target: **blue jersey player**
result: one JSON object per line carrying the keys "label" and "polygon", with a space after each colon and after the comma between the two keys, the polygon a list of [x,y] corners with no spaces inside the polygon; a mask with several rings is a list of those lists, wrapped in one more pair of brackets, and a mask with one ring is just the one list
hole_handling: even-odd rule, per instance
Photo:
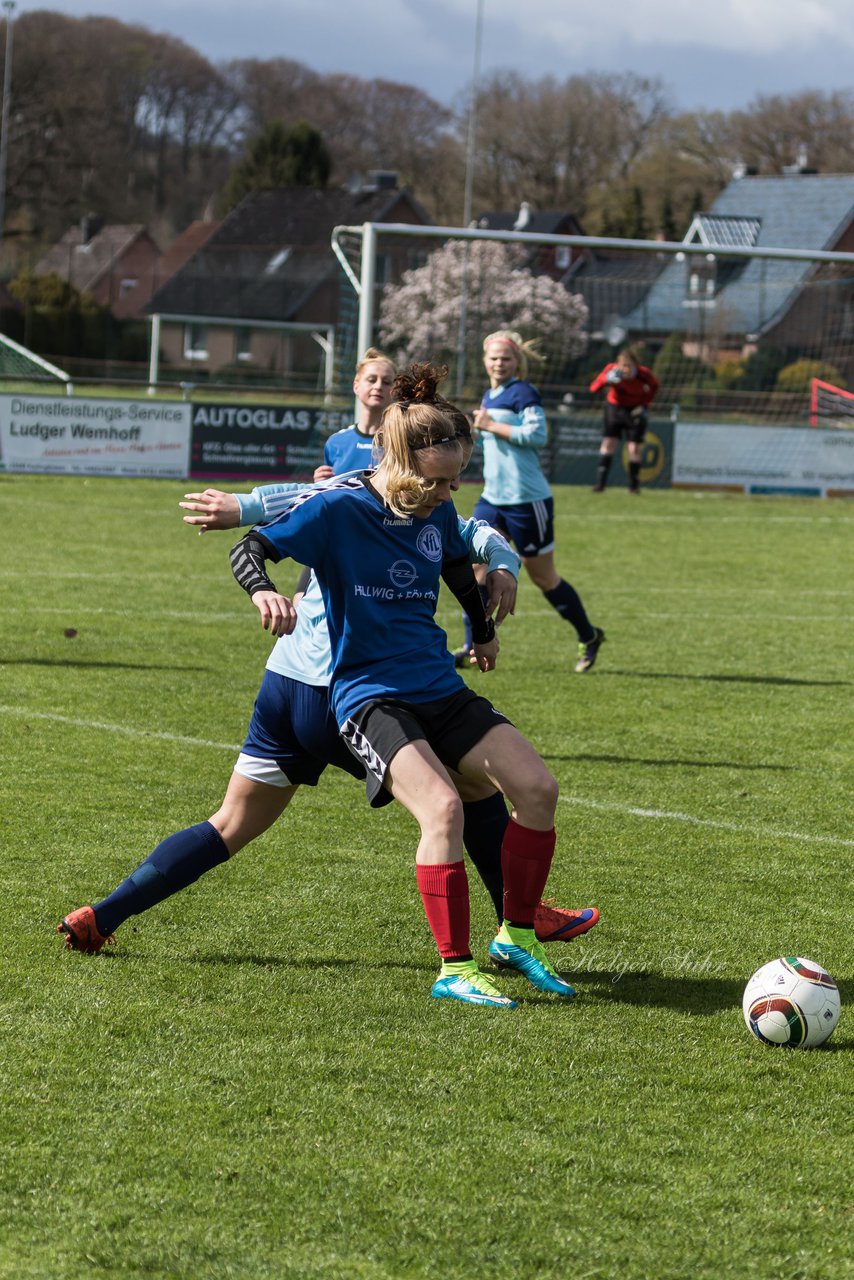
{"label": "blue jersey player", "polygon": [[468,886],[462,855],[463,811],[451,774],[501,789],[514,806],[503,840],[504,920],[488,950],[501,965],[518,970],[538,989],[568,999],[576,993],[551,967],[534,931],[534,919],[554,855],[557,785],[533,748],[499,711],[464,685],[446,651],[444,634],[433,621],[440,578],[455,592],[472,620],[474,657],[483,672],[493,668],[499,650],[493,624],[486,616],[449,499],[464,459],[452,422],[453,409],[436,394],[441,372],[419,365],[394,383],[398,399],[385,413],[381,432],[382,460],[374,476],[343,480],[310,496],[271,525],[249,535],[231,553],[234,572],[273,634],[292,632],[297,619],[291,601],[278,593],[266,573],[266,562],[290,555],[314,568],[323,594],[332,652],[331,706],[345,743],[366,769],[368,797],[376,805],[390,793],[412,813],[422,830],[416,856],[417,885],[443,964],[432,995],[505,1008],[515,1006],[479,968],[470,950]]}
{"label": "blue jersey player", "polygon": [[390,401],[395,369],[391,361],[378,350],[370,348],[357,365],[352,389],[360,406],[358,421],[328,437],[324,449],[324,461],[314,472],[314,480],[318,481],[347,472],[370,469],[374,460],[374,437],[379,427],[383,412]]}
{"label": "blue jersey player", "polygon": [[[554,505],[551,491],[540,466],[538,453],[548,440],[547,426],[539,392],[526,380],[532,347],[513,331],[499,330],[483,340],[484,364],[491,384],[473,420],[482,442],[484,466],[484,489],[475,509],[476,516],[487,521],[515,543],[529,576],[558,614],[577,631],[578,649],[575,672],[586,672],[593,666],[605,637],[603,629],[591,624],[578,593],[556,570],[554,559]],[[455,655],[460,666],[466,662],[471,639],[467,631],[465,644]]]}
{"label": "blue jersey player", "polygon": [[[68,914],[58,926],[72,949],[97,953],[129,916],[141,913],[187,886],[267,830],[284,811],[301,784],[314,785],[330,763],[362,778],[365,771],[343,745],[329,710],[327,692],[331,662],[319,585],[314,580],[299,610],[298,625],[293,635],[281,637],[272,651],[245,742],[222,803],[210,819],[167,837],[106,899]],[[501,797],[491,788],[460,782],[465,824],[465,847],[501,915],[502,889],[500,845],[508,817]],[[184,515],[189,524],[224,528],[271,518],[287,509],[308,485],[268,485],[240,498],[213,490],[186,496],[192,500],[180,504],[184,509],[205,514]],[[519,561],[505,541],[478,521],[460,522],[460,532],[474,559],[485,562],[499,620],[512,608]],[[569,912],[541,903],[537,919],[540,937],[567,940],[587,931],[599,920],[596,909]]]}

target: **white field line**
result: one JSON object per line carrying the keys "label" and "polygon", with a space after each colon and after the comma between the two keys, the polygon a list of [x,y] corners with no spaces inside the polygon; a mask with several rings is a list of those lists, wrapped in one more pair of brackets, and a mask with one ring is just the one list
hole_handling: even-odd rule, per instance
{"label": "white field line", "polygon": [[34,711],[24,707],[0,705],[0,713],[8,715],[60,723],[82,728],[114,733],[144,739],[154,739],[194,746],[240,752],[241,744],[224,743],[161,731],[139,729],[128,726],[65,716],[57,713],[49,713]]}
{"label": "white field line", "polygon": [[823,843],[854,848],[854,839],[789,831],[766,827],[759,827],[698,817],[678,812],[640,808],[612,802],[602,802],[576,797],[561,795],[560,800],[567,804],[607,812],[611,812],[662,821],[677,822],[695,826],[727,831],[769,839],[785,839],[805,843]]}
{"label": "white field line", "polygon": [[[808,833],[785,831],[773,828],[751,826],[702,818],[677,812],[647,809],[610,802],[603,802],[577,797],[560,795],[562,803],[596,810],[729,831],[771,839],[786,839],[804,843],[824,843],[854,848],[854,840]],[[136,729],[128,726],[64,716],[56,713],[35,712],[23,707],[0,705],[0,713],[32,719],[38,719],[106,732],[113,732],[133,737],[162,740],[194,746],[239,752],[240,744],[229,744],[183,735]]]}

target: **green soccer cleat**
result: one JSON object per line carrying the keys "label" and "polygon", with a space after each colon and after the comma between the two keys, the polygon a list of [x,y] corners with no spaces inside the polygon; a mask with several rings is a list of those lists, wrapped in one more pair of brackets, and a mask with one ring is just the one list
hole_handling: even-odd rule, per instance
{"label": "green soccer cleat", "polygon": [[439,977],[433,985],[432,996],[437,999],[448,998],[459,1000],[467,1003],[514,1009],[518,1007],[517,1003],[501,993],[489,976],[481,972],[474,960],[443,964]]}
{"label": "green soccer cleat", "polygon": [[559,976],[548,960],[542,944],[537,941],[533,928],[527,929],[510,927],[505,920],[489,947],[489,955],[500,966],[517,970],[525,976],[537,989],[569,999],[574,998],[577,994],[576,990]]}
{"label": "green soccer cleat", "polygon": [[587,671],[595,664],[599,649],[606,639],[604,631],[598,627],[594,627],[594,636],[589,642],[580,642],[578,648],[578,657],[574,669],[576,673],[583,673]]}

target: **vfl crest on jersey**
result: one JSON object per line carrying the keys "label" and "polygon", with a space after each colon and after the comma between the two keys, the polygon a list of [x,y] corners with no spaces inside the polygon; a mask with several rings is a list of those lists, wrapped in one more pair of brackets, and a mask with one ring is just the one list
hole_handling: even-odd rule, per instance
{"label": "vfl crest on jersey", "polygon": [[443,548],[441,538],[437,529],[433,526],[427,526],[419,532],[416,542],[417,549],[430,561],[437,562],[441,560],[443,555]]}
{"label": "vfl crest on jersey", "polygon": [[399,589],[409,588],[417,579],[417,572],[414,565],[408,561],[404,560],[398,560],[389,568],[389,575],[393,585]]}

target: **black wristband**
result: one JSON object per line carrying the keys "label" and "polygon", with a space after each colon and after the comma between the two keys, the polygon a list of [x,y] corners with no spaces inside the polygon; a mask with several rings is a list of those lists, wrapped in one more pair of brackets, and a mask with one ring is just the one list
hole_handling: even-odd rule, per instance
{"label": "black wristband", "polygon": [[477,645],[488,644],[495,638],[496,630],[494,622],[491,617],[486,617],[482,623],[477,620],[471,620],[473,643]]}

